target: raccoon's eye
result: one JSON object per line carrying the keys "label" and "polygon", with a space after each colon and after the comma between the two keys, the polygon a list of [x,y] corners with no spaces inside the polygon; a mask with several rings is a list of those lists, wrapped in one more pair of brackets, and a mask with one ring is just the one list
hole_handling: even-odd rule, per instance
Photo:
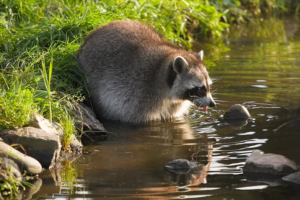
{"label": "raccoon's eye", "polygon": [[197,92],[197,96],[202,97],[206,96],[207,90],[205,86],[201,86],[203,87],[198,88]]}

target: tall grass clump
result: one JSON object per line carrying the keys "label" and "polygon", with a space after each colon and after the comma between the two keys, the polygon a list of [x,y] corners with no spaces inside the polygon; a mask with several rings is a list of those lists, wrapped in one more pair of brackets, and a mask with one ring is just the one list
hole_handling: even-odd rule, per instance
{"label": "tall grass clump", "polygon": [[70,151],[71,150],[70,145],[70,141],[71,143],[72,136],[76,131],[73,121],[70,116],[71,115],[66,115],[68,116],[64,116],[60,121],[60,122],[62,125],[64,132],[64,134],[62,140],[62,145],[66,151]]}

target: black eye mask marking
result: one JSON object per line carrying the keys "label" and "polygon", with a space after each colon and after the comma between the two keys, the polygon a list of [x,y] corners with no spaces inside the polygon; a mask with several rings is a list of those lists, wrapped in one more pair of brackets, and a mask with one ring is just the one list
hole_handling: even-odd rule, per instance
{"label": "black eye mask marking", "polygon": [[187,99],[200,98],[206,96],[207,92],[207,90],[205,86],[201,86],[203,87],[196,87],[192,89],[186,91],[183,96],[183,99]]}
{"label": "black eye mask marking", "polygon": [[193,91],[194,93],[195,91],[194,96],[201,97],[202,97],[206,96],[207,90],[205,86],[201,86],[203,87],[193,89]]}

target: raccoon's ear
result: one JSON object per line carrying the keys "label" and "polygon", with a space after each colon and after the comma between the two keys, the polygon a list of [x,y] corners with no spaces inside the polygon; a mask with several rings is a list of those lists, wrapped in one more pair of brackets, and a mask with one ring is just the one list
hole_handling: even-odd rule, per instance
{"label": "raccoon's ear", "polygon": [[186,60],[181,56],[178,56],[174,59],[173,64],[173,68],[175,72],[179,74],[186,68],[188,68],[188,64]]}
{"label": "raccoon's ear", "polygon": [[197,55],[197,57],[201,59],[203,62],[203,57],[204,53],[202,49]]}

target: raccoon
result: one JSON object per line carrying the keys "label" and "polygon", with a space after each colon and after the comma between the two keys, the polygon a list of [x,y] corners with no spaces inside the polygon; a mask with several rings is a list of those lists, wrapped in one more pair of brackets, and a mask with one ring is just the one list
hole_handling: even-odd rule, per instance
{"label": "raccoon", "polygon": [[197,106],[202,107],[205,112],[208,106],[213,107],[215,103],[210,93],[210,86],[212,82],[203,63],[203,51],[197,54],[182,49],[168,42],[152,28],[137,21],[115,21],[100,27],[88,35],[80,48],[77,56],[80,65],[87,78],[89,92],[93,108],[98,118],[102,119],[115,120],[138,124],[153,121],[166,120],[188,114],[189,106],[193,103]]}

